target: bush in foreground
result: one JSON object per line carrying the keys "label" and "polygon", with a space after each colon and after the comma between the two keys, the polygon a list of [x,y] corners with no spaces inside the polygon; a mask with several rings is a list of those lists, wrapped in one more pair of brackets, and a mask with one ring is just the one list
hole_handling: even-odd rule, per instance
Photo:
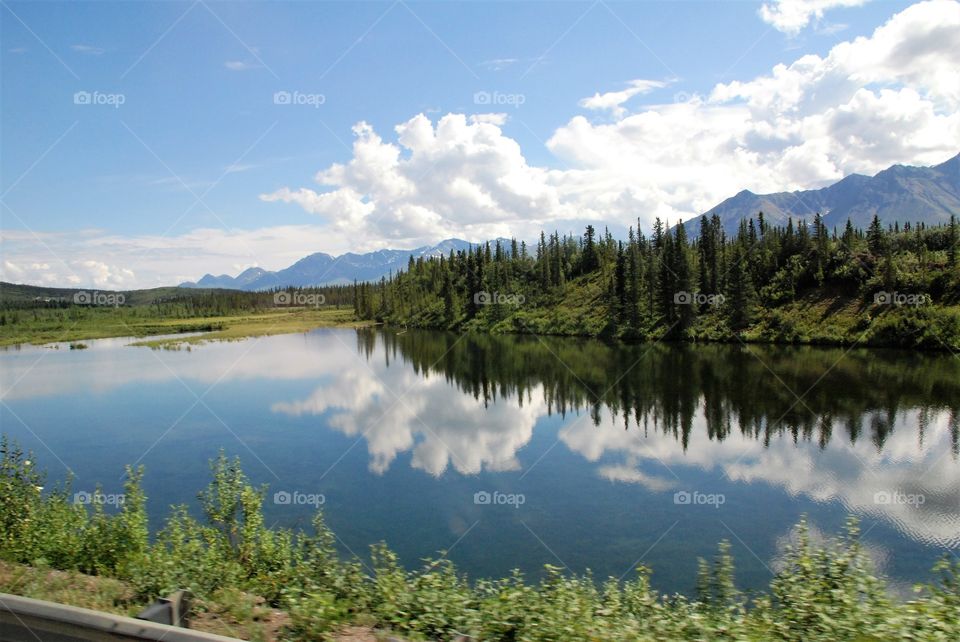
{"label": "bush in foreground", "polygon": [[144,601],[185,587],[205,599],[225,587],[258,595],[289,614],[288,639],[324,640],[346,624],[359,621],[387,628],[414,639],[449,640],[464,634],[480,640],[526,641],[553,640],[951,640],[960,639],[960,563],[944,561],[936,565],[939,581],[916,587],[916,598],[906,602],[894,601],[860,546],[857,524],[853,519],[837,544],[815,545],[802,521],[797,544],[787,551],[785,566],[771,582],[769,592],[750,599],[736,589],[729,546],[722,542],[715,560],[701,562],[696,598],[660,595],[650,587],[650,570],[639,566],[634,580],[597,582],[591,575],[570,575],[548,565],[545,579],[529,585],[518,571],[505,579],[469,582],[448,559],[428,560],[419,571],[404,570],[395,554],[383,544],[372,547],[369,573],[359,559],[342,560],[336,552],[335,537],[317,513],[312,534],[265,527],[261,507],[266,489],[250,486],[237,461],[221,456],[211,463],[213,481],[198,497],[206,519],[200,523],[183,507],[176,508],[151,543],[148,532],[141,470],[129,469],[124,504],[115,514],[73,503],[69,483],[51,491],[42,490],[43,479],[23,452],[4,438],[0,444],[0,557],[9,561],[80,571],[126,581]]}

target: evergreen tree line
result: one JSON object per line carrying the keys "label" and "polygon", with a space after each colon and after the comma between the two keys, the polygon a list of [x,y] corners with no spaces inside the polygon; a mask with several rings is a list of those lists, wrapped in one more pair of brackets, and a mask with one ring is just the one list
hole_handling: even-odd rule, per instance
{"label": "evergreen tree line", "polygon": [[879,293],[923,295],[929,302],[956,302],[959,290],[957,258],[960,234],[956,217],[941,225],[898,223],[884,226],[876,216],[867,230],[855,228],[849,220],[842,229],[828,229],[819,213],[810,222],[788,218],[785,225],[771,225],[761,213],[741,222],[736,235],[727,236],[718,216],[700,218],[693,239],[682,222],[672,228],[658,218],[648,234],[631,226],[626,240],[616,240],[607,229],[601,234],[589,224],[582,236],[541,233],[535,248],[515,240],[482,244],[444,256],[410,259],[406,270],[372,283],[356,283],[353,287],[354,308],[358,317],[423,327],[463,328],[493,327],[519,310],[568,305],[570,292],[590,293],[605,312],[607,333],[619,336],[682,335],[701,316],[711,316],[735,332],[752,324],[758,311],[794,302],[812,290],[862,297],[871,304]]}

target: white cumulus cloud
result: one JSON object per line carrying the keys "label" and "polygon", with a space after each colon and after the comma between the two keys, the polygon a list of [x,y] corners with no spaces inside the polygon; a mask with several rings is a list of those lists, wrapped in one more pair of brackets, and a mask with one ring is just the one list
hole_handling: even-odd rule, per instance
{"label": "white cumulus cloud", "polygon": [[[545,141],[553,161],[535,165],[509,132],[525,115],[519,106],[515,123],[502,113],[415,115],[386,133],[363,121],[355,125],[351,157],[318,170],[314,185],[279,185],[260,196],[263,201],[294,204],[318,218],[309,225],[284,225],[248,230],[197,229],[178,237],[117,235],[94,230],[66,233],[0,232],[0,279],[42,284],[108,287],[142,287],[174,283],[252,263],[277,270],[312,252],[367,251],[389,247],[411,248],[454,236],[476,241],[503,236],[531,240],[543,229],[579,233],[587,221],[610,225],[614,232],[639,220],[647,230],[656,216],[673,222],[694,217],[744,188],[760,193],[820,187],[851,173],[873,174],[895,163],[931,166],[960,152],[960,3],[954,0],[928,0],[901,10],[869,35],[841,42],[823,55],[805,54],[756,76],[720,83],[669,102],[650,102],[650,92],[671,81],[636,79],[614,87],[603,87],[579,103],[586,110],[558,126]],[[821,2],[808,15],[815,17],[827,7]]]}
{"label": "white cumulus cloud", "polygon": [[[85,230],[67,233],[3,231],[0,235],[0,281],[51,286],[90,287],[106,289],[127,289],[173,285],[189,280],[195,280],[206,273],[221,274],[233,268],[234,274],[251,265],[262,265],[265,269],[276,270],[290,265],[308,253],[329,243],[329,232],[319,225],[287,225],[248,230],[227,230],[203,227],[177,236],[152,235],[130,236],[107,234],[100,230]],[[348,246],[335,248],[343,252]]]}
{"label": "white cumulus cloud", "polygon": [[449,113],[434,123],[422,113],[395,127],[396,143],[385,141],[368,123],[360,123],[354,127],[353,159],[344,164],[337,163],[317,173],[316,181],[327,190],[283,188],[261,196],[261,200],[297,203],[307,211],[323,216],[339,232],[361,236],[372,236],[402,242],[434,240],[451,236],[478,238],[507,235],[530,223],[559,217],[565,212],[557,182],[563,173],[528,165],[517,142],[503,133],[504,116],[497,114],[470,116]]}
{"label": "white cumulus cloud", "polygon": [[609,110],[616,116],[622,116],[626,111],[621,105],[634,96],[650,92],[655,89],[665,87],[668,83],[664,81],[637,79],[629,82],[627,88],[619,91],[614,91],[601,94],[599,92],[590,97],[582,99],[579,103],[581,107],[594,110]]}
{"label": "white cumulus cloud", "polygon": [[825,11],[839,7],[853,7],[863,5],[868,0],[776,0],[772,2],[763,4],[759,11],[761,19],[778,30],[792,35],[798,33],[812,21],[822,19]]}
{"label": "white cumulus cloud", "polygon": [[[576,229],[579,221],[597,220],[625,226],[639,219],[646,226],[657,216],[673,221],[698,215],[743,188],[762,193],[822,186],[851,173],[875,173],[895,163],[926,165],[942,162],[960,150],[960,3],[953,0],[932,0],[915,4],[892,17],[870,36],[839,43],[823,56],[805,55],[753,78],[717,84],[705,93],[668,103],[626,107],[627,100],[666,84],[662,81],[632,80],[625,89],[598,93],[580,102],[583,107],[604,112],[595,120],[589,114],[575,116],[554,131],[545,144],[567,169],[555,169],[528,164],[520,145],[503,131],[509,123],[502,117],[448,114],[434,121],[421,114],[395,127],[395,140],[385,139],[366,123],[356,125],[352,160],[326,167],[315,176],[320,188],[281,188],[260,198],[296,203],[340,229],[360,236],[422,242],[455,235],[475,240],[497,236],[532,237],[541,228]],[[808,2],[811,16],[819,16],[827,5]],[[776,5],[786,13],[788,2]]]}

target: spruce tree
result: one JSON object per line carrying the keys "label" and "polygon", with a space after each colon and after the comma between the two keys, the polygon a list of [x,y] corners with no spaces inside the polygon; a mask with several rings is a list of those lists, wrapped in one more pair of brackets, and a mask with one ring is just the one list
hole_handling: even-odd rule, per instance
{"label": "spruce tree", "polygon": [[742,243],[735,241],[731,253],[731,265],[729,269],[725,304],[727,320],[732,330],[739,330],[745,327],[752,321],[755,302],[755,295],[749,272],[745,264],[747,255]]}
{"label": "spruce tree", "polygon": [[696,313],[696,307],[692,299],[694,293],[692,268],[689,256],[685,228],[681,219],[675,229],[673,266],[676,282],[674,291],[685,293],[688,299],[688,304],[679,306],[678,315],[678,330],[682,331],[692,326]]}
{"label": "spruce tree", "polygon": [[875,214],[869,227],[867,234],[867,239],[869,251],[876,257],[881,257],[884,253],[885,239],[886,241],[885,232],[880,222],[878,215]]}
{"label": "spruce tree", "polygon": [[595,270],[599,267],[599,263],[595,241],[595,231],[592,225],[587,225],[585,233],[583,237],[583,245],[581,265],[583,274],[587,274]]}
{"label": "spruce tree", "polygon": [[956,268],[957,264],[957,254],[960,249],[960,231],[958,231],[958,224],[956,215],[951,215],[949,226],[947,254],[948,256],[948,265],[952,268]]}

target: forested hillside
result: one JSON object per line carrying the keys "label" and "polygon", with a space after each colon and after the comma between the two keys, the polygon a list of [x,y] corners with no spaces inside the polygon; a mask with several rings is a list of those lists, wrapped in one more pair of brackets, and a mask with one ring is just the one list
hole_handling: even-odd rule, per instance
{"label": "forested hillside", "polygon": [[788,219],[785,226],[771,226],[761,214],[741,222],[737,235],[728,238],[718,216],[700,218],[698,238],[691,240],[683,223],[671,228],[658,219],[649,235],[632,227],[625,242],[588,226],[582,237],[542,235],[535,249],[518,242],[489,244],[437,258],[411,260],[406,270],[376,284],[356,284],[354,300],[357,316],[413,327],[650,339],[730,340],[885,345],[946,349],[960,347],[960,270],[958,266],[958,221],[934,227],[906,222],[883,226],[876,217],[866,230],[848,223],[842,229],[827,229],[819,213],[810,225]]}

